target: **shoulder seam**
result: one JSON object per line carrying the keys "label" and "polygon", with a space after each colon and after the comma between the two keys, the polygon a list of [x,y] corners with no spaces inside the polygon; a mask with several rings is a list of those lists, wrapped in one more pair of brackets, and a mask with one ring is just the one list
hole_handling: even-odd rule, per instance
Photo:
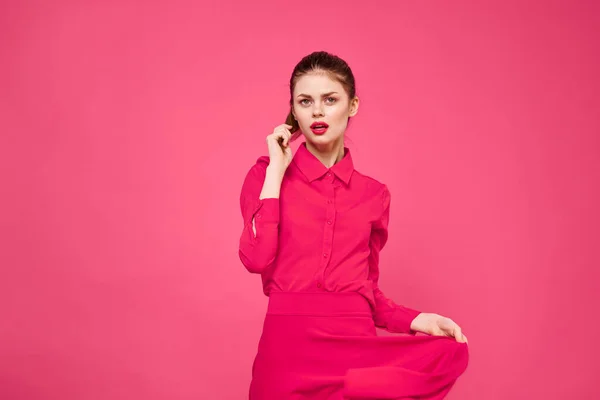
{"label": "shoulder seam", "polygon": [[377,179],[370,176],[364,174],[360,172],[355,169],[354,172],[373,183],[375,183],[380,186],[385,186],[385,184]]}

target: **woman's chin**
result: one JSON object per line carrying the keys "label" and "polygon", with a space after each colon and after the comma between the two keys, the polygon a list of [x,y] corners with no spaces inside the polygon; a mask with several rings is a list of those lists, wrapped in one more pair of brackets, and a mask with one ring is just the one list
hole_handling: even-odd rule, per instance
{"label": "woman's chin", "polygon": [[311,131],[306,136],[310,138],[312,141],[321,143],[325,143],[333,141],[334,138],[332,136],[329,132],[326,132],[322,134],[316,134]]}

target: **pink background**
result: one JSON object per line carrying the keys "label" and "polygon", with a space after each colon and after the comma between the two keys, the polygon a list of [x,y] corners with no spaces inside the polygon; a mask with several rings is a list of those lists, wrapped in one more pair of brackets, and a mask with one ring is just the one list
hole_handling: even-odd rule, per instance
{"label": "pink background", "polygon": [[259,2],[65,2],[2,2],[0,9],[0,112],[2,191],[0,303],[0,399],[244,399],[266,304],[258,276],[248,274],[238,260],[237,245],[242,226],[238,197],[244,175],[259,155],[267,155],[264,139],[287,113],[289,75],[298,59],[315,50],[329,50],[348,60],[355,73],[362,107],[347,132],[357,169],[388,184],[393,195],[390,241],[382,255],[382,288],[392,299],[413,307],[449,316],[462,325],[470,340],[471,364],[449,399],[600,399],[600,390],[591,383],[598,376],[599,234],[600,130],[598,26],[600,22],[598,1],[562,1],[539,2],[507,1],[374,1],[352,5],[347,1]]}

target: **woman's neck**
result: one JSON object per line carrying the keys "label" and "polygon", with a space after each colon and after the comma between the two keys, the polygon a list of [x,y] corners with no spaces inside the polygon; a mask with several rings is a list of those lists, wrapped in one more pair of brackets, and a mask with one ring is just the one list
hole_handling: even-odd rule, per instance
{"label": "woman's neck", "polygon": [[343,159],[344,155],[344,145],[343,138],[339,138],[341,139],[335,143],[328,144],[321,146],[316,146],[306,140],[306,146],[308,150],[328,168],[330,168],[339,161]]}

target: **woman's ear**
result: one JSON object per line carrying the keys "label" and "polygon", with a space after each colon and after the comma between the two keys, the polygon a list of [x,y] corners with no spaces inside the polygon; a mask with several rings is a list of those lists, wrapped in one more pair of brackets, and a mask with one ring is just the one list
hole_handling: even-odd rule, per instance
{"label": "woman's ear", "polygon": [[352,100],[350,104],[349,117],[352,117],[356,115],[359,107],[359,103],[360,103],[359,99],[356,95],[353,100]]}

